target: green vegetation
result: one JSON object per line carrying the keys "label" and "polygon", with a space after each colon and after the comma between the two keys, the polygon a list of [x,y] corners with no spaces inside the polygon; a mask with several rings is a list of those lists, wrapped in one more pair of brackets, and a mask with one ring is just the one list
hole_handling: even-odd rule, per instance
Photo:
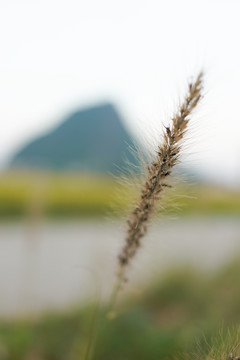
{"label": "green vegetation", "polygon": [[43,215],[50,216],[99,216],[113,213],[115,208],[119,211],[123,209],[126,203],[122,198],[116,199],[117,194],[121,189],[112,178],[102,177],[92,178],[75,175],[59,174],[21,173],[12,173],[3,175],[0,179],[0,217],[33,216]]}
{"label": "green vegetation", "polygon": [[[37,319],[20,320],[11,322],[1,321],[0,326],[0,360],[27,360],[31,359],[44,360],[68,360],[83,359],[82,355],[86,346],[89,333],[95,339],[96,334],[101,334],[98,339],[94,359],[101,360],[123,360],[196,359],[202,360],[206,359],[227,360],[231,353],[238,354],[239,333],[237,326],[240,322],[240,260],[236,260],[214,273],[202,273],[192,268],[173,269],[154,281],[141,293],[127,300],[118,307],[119,313],[118,317],[104,325],[100,320],[101,316],[95,316],[95,305],[90,306],[61,313],[49,314]],[[91,333],[90,328],[93,316],[95,321],[94,328],[97,332]],[[100,315],[104,314],[105,310],[101,308]],[[223,328],[233,332],[223,331]]]}
{"label": "green vegetation", "polygon": [[[60,173],[56,174],[24,173],[17,173],[11,172],[0,176],[0,218],[26,216],[74,216],[81,217],[106,216],[114,216],[128,213],[130,203],[134,201],[137,195],[137,188],[128,184],[119,185],[117,181],[110,177],[86,177],[75,174],[68,174]],[[201,185],[186,186],[176,186],[172,189],[165,191],[166,195],[161,202],[164,209],[164,214],[174,213],[177,205],[178,215],[193,214],[240,214],[240,192],[236,192],[220,188],[212,187]]]}

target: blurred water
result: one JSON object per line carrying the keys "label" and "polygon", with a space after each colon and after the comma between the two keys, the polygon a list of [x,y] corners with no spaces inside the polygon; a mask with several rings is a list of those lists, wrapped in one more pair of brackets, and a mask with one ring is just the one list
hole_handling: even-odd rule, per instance
{"label": "blurred water", "polygon": [[[117,254],[124,238],[124,225],[119,222],[103,221],[66,221],[62,222],[44,222],[33,226],[22,222],[0,223],[0,316],[9,317],[29,313],[37,313],[43,310],[61,308],[91,298],[96,300],[101,297],[106,297],[111,290],[115,278]],[[144,240],[142,248],[134,262],[129,273],[131,286],[131,290],[139,289],[139,283],[161,272],[164,268],[184,262],[190,262],[202,267],[214,268],[226,261],[240,251],[240,223],[238,218],[217,218],[187,219],[155,222],[151,226],[148,235]]]}

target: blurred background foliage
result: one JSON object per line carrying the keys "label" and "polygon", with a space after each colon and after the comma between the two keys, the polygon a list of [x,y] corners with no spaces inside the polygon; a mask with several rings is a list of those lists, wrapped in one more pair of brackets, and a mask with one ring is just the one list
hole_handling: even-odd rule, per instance
{"label": "blurred background foliage", "polygon": [[[239,280],[240,272],[240,258],[236,258],[223,267],[212,272],[200,271],[193,267],[185,267],[172,269],[156,277],[136,295],[126,299],[118,306],[118,316],[112,320],[105,320],[106,310],[103,306],[99,308],[99,304],[93,303],[77,308],[73,308],[61,313],[53,312],[40,317],[20,319],[9,321],[0,321],[0,349],[1,359],[17,360],[22,359],[54,360],[69,359],[84,359],[84,354],[89,338],[93,341],[95,353],[93,359],[106,360],[113,360],[182,359],[186,358],[197,359],[205,359],[214,345],[217,352],[223,345],[224,338],[230,328],[233,332],[224,347],[231,349],[237,337],[240,318],[240,284]],[[214,341],[216,335],[218,339],[218,349]]]}
{"label": "blurred background foliage", "polygon": [[[138,187],[134,186],[132,180],[121,182],[121,180],[113,177],[101,176],[96,177],[83,176],[79,174],[59,173],[8,172],[0,175],[0,218],[13,218],[27,216],[39,212],[41,216],[54,217],[94,217],[127,215],[129,207],[138,195]],[[223,188],[214,184],[194,183],[176,184],[173,189],[166,190],[164,198],[161,204],[164,210],[164,214],[175,213],[179,216],[187,214],[216,214],[227,215],[240,213],[240,192],[236,190]]]}

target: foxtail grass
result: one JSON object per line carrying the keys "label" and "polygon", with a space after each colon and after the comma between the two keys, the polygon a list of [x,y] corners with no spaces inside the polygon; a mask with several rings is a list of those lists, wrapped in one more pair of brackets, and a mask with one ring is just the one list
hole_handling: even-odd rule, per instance
{"label": "foxtail grass", "polygon": [[110,308],[112,310],[114,306],[120,290],[123,284],[126,280],[126,273],[132,260],[141,246],[142,240],[146,233],[152,216],[161,197],[162,193],[166,187],[170,187],[168,180],[174,167],[179,161],[181,150],[182,141],[187,130],[188,125],[192,112],[197,106],[202,96],[203,80],[203,72],[200,72],[195,81],[189,84],[187,93],[182,103],[173,117],[170,125],[164,128],[163,140],[156,150],[156,156],[148,166],[147,171],[147,177],[140,192],[140,195],[137,204],[127,221],[127,233],[124,245],[118,257],[118,274],[116,283],[113,291]]}
{"label": "foxtail grass", "polygon": [[200,345],[198,353],[191,355],[186,356],[184,360],[203,360],[201,359],[210,360],[240,360],[240,351],[239,353],[240,347],[240,328],[235,326],[231,329],[227,329],[221,328],[217,334],[208,342],[206,340],[206,348],[203,352]]}

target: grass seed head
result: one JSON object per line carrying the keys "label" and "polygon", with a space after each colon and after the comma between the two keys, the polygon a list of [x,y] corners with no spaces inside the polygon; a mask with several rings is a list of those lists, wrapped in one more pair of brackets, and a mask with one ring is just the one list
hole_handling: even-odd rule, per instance
{"label": "grass seed head", "polygon": [[147,177],[142,188],[139,200],[137,205],[131,214],[127,222],[128,228],[124,246],[118,257],[119,261],[120,273],[125,271],[121,271],[128,266],[141,244],[141,240],[146,233],[148,224],[155,207],[156,203],[160,198],[161,193],[165,187],[168,187],[167,179],[171,174],[172,169],[178,162],[181,149],[181,142],[187,129],[187,126],[190,119],[190,115],[200,101],[202,88],[203,77],[203,73],[200,72],[195,82],[189,84],[188,91],[181,105],[180,105],[169,126],[165,127],[162,144],[159,145],[156,152],[156,156],[148,167]]}

